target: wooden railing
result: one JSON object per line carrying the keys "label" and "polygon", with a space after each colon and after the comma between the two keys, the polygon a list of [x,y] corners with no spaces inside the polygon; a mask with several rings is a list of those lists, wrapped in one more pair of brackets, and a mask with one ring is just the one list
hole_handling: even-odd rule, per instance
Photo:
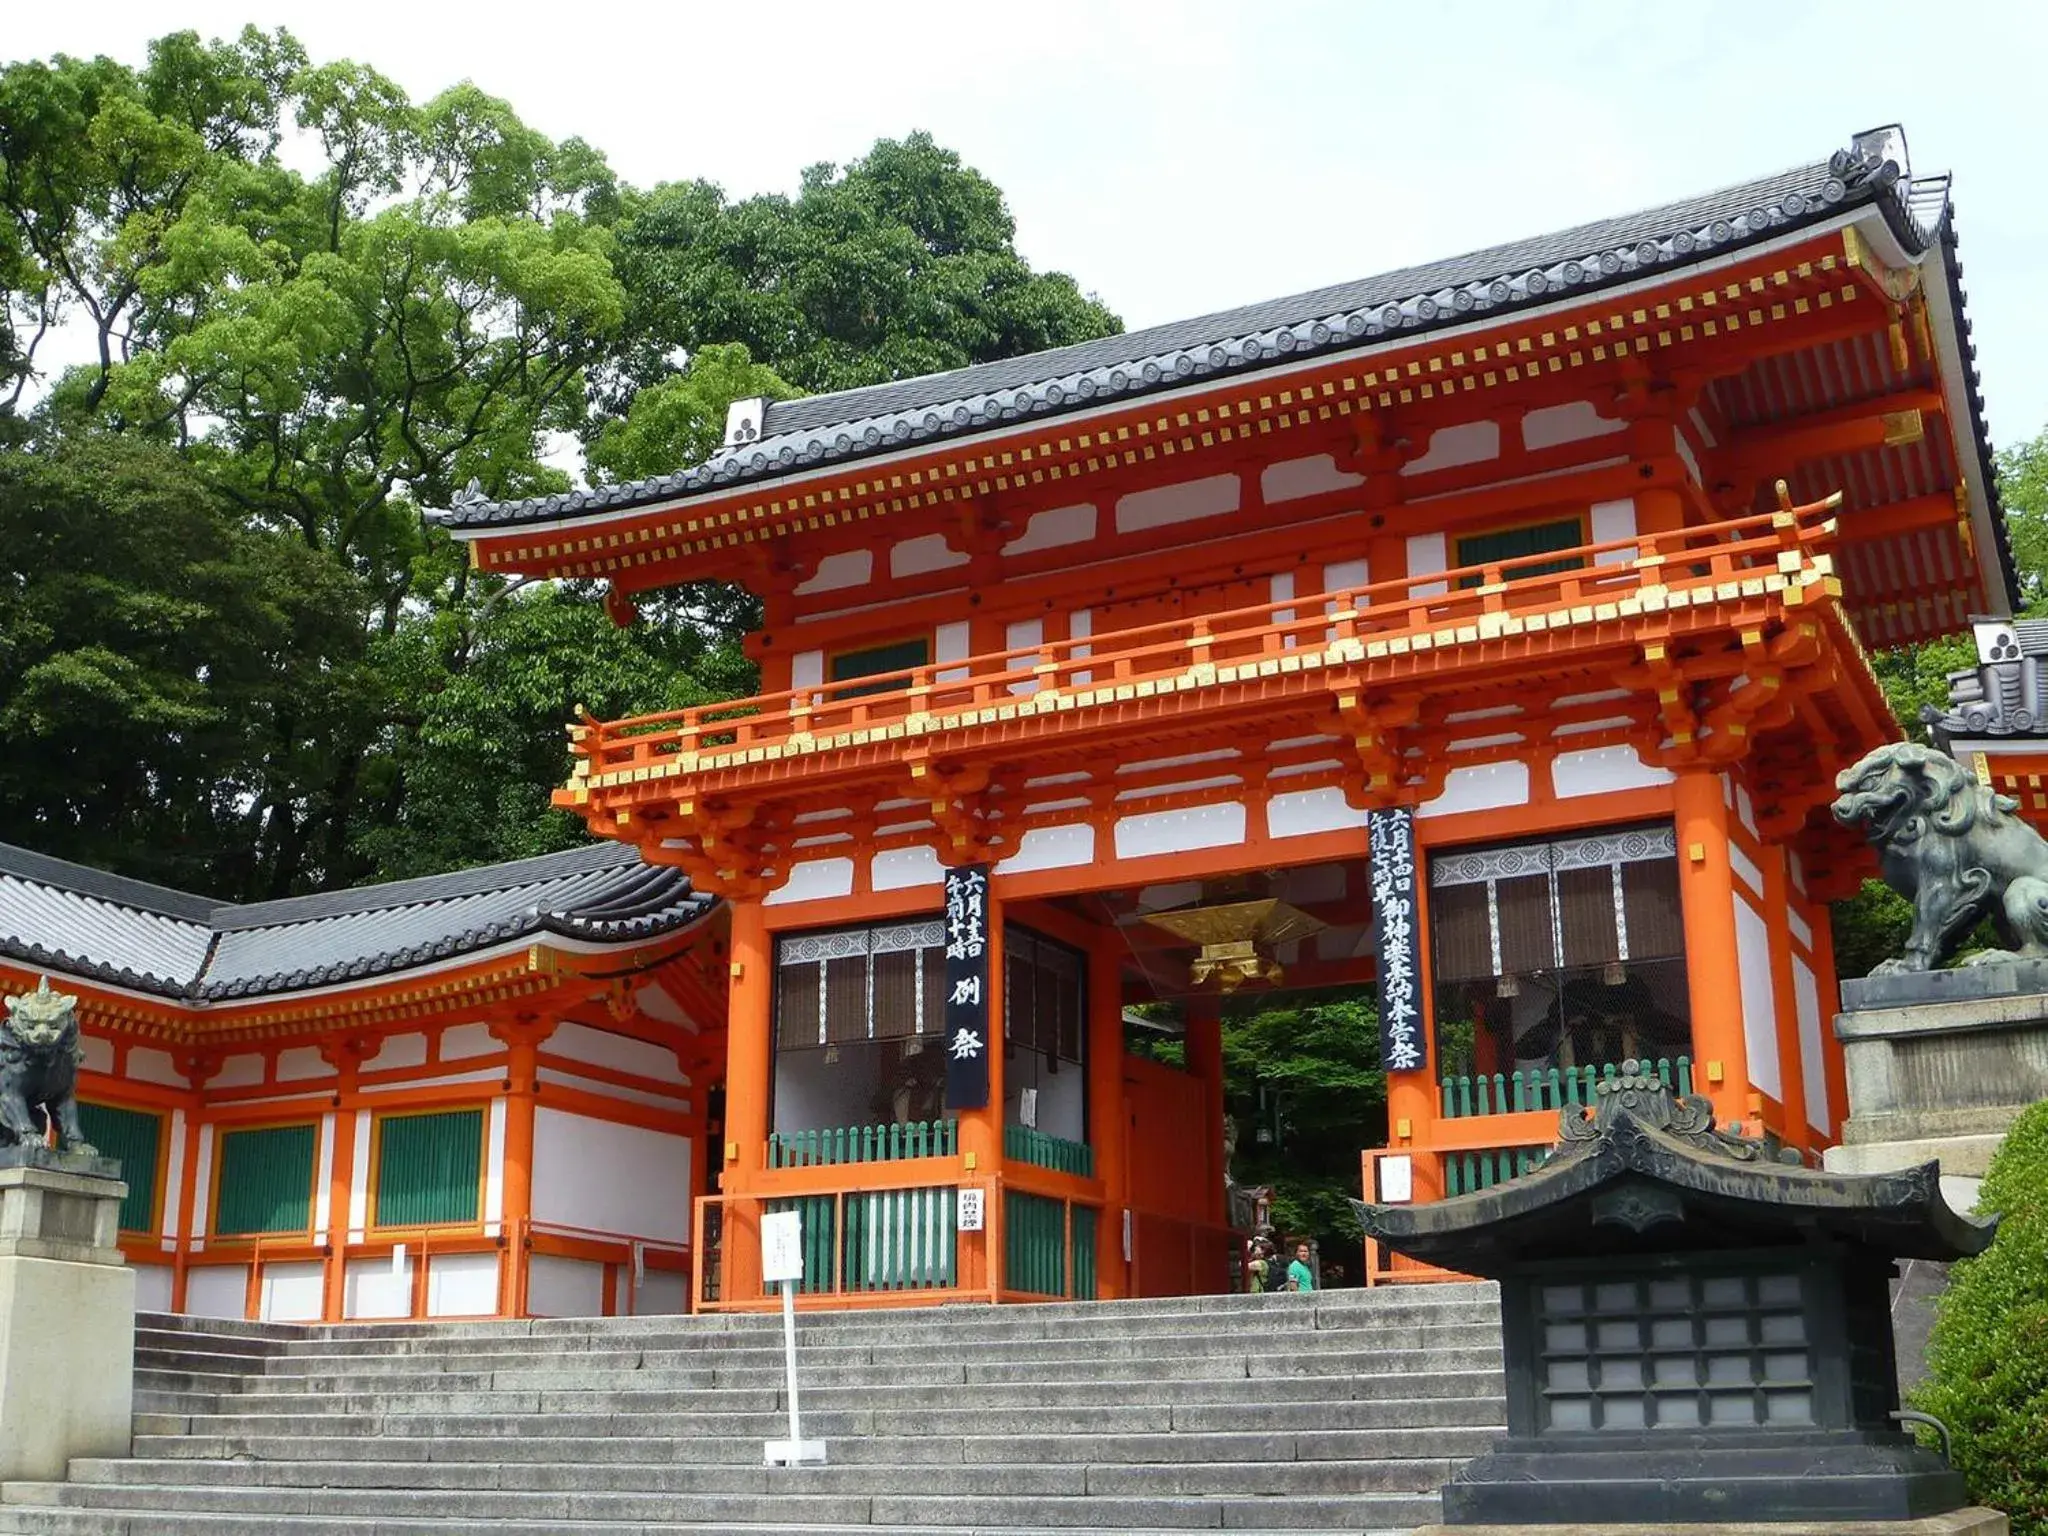
{"label": "wooden railing", "polygon": [[1097,1244],[1099,1211],[1095,1207],[1018,1190],[1008,1190],[1005,1204],[1004,1290],[1013,1294],[1080,1300],[1097,1299]]}
{"label": "wooden railing", "polygon": [[1093,1150],[1086,1144],[1058,1137],[1022,1125],[1005,1125],[1004,1148],[1006,1159],[1084,1178],[1094,1177]]}
{"label": "wooden railing", "polygon": [[868,1125],[775,1133],[768,1136],[766,1165],[770,1168],[804,1167],[892,1161],[935,1156],[952,1157],[958,1152],[958,1122],[950,1119],[932,1121]]}
{"label": "wooden railing", "polygon": [[[1529,1111],[1560,1110],[1568,1106],[1591,1106],[1596,1100],[1598,1081],[1618,1077],[1617,1063],[1577,1067],[1522,1068],[1513,1072],[1444,1077],[1441,1084],[1441,1113],[1444,1119]],[[1693,1092],[1692,1059],[1682,1056],[1672,1059],[1658,1059],[1653,1065],[1663,1083],[1682,1096]]]}
{"label": "wooden railing", "polygon": [[1775,512],[1670,532],[1646,533],[1558,552],[1573,568],[1513,575],[1527,560],[1497,562],[1399,578],[1313,597],[1290,598],[1218,613],[1020,647],[870,676],[609,722],[586,717],[570,731],[578,766],[564,799],[573,804],[577,793],[708,753],[729,764],[751,749],[794,742],[815,750],[860,731],[895,725],[912,734],[1049,689],[1068,694],[1116,690],[1271,661],[1295,671],[1312,651],[1321,666],[1361,663],[1376,644],[1467,625],[1485,629],[1494,616],[1587,608],[1617,602],[1652,587],[1689,592],[1796,570],[1835,534],[1833,520]]}

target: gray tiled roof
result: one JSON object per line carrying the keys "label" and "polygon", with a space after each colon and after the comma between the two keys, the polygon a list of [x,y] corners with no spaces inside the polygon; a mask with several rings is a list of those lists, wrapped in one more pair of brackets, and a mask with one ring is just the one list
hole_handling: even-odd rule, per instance
{"label": "gray tiled roof", "polygon": [[706,915],[715,901],[695,893],[681,871],[644,865],[627,845],[598,843],[550,855],[413,880],[247,905],[226,905],[0,844],[0,956],[174,998],[197,1000],[245,999],[373,977],[544,934],[598,942],[629,942],[675,931]]}
{"label": "gray tiled roof", "polygon": [[1464,323],[1491,313],[1526,311],[1659,270],[1674,270],[1823,220],[1844,209],[1875,202],[1911,249],[1924,249],[1931,234],[1909,207],[1896,164],[1881,157],[1890,140],[1876,134],[1829,158],[1669,204],[1432,263],[1186,321],[969,368],[769,406],[759,441],[721,451],[706,463],[653,479],[501,504],[471,495],[435,518],[457,531],[560,522],[697,495],[899,449],[912,443],[991,430],[1018,419],[1086,408],[1108,399],[1173,390],[1232,372],[1243,372]]}

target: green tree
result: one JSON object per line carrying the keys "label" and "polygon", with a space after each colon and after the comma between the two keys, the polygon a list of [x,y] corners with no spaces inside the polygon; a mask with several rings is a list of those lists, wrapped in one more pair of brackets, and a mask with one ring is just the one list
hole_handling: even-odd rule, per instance
{"label": "green tree", "polygon": [[594,475],[613,482],[658,476],[708,459],[722,443],[728,405],[754,396],[782,401],[798,392],[770,368],[755,363],[744,343],[701,347],[678,374],[637,390],[624,417],[604,423],[586,456]]}
{"label": "green tree", "polygon": [[1994,1245],[1982,1256],[1956,1264],[1940,1302],[1929,1348],[1930,1379],[1915,1395],[1916,1405],[1946,1422],[1954,1436],[1954,1458],[1977,1502],[2009,1514],[2015,1536],[2044,1536],[2048,1531],[2048,1101],[2031,1106],[2015,1122],[1991,1164],[1981,1192],[1979,1211],[1998,1213],[2001,1222]]}
{"label": "green tree", "polygon": [[350,574],[294,544],[248,528],[195,470],[166,448],[132,436],[97,435],[65,442],[46,452],[0,453],[0,828],[48,852],[175,885],[246,890],[266,884],[245,826],[253,808],[275,798],[277,777],[318,742],[328,710],[345,709],[364,643]]}
{"label": "green tree", "polygon": [[1062,273],[1034,273],[1014,248],[1015,225],[999,188],[922,132],[883,142],[843,168],[821,163],[806,170],[796,199],[771,194],[730,203],[718,188],[702,181],[670,183],[626,197],[614,259],[631,299],[621,347],[606,374],[607,408],[620,413],[633,390],[667,376],[673,353],[733,340],[801,390],[832,391],[973,364],[1116,333],[1121,322]]}

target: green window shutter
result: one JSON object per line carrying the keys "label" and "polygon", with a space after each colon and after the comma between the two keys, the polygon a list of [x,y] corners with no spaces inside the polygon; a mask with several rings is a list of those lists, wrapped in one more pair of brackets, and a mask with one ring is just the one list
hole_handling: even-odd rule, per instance
{"label": "green window shutter", "polygon": [[[1461,567],[1511,561],[1518,558],[1577,548],[1585,542],[1579,522],[1576,518],[1462,537],[1456,541],[1456,564]],[[1535,560],[1506,567],[1503,578],[1513,580],[1578,568],[1584,561],[1576,558],[1559,560]],[[1460,586],[1477,586],[1481,579],[1476,573],[1460,579]]]}
{"label": "green window shutter", "polygon": [[158,1171],[164,1123],[160,1114],[81,1101],[78,1106],[85,1137],[105,1157],[118,1159],[128,1191],[120,1210],[120,1230],[127,1232],[151,1232],[154,1228]]}
{"label": "green window shutter", "polygon": [[228,1236],[310,1231],[312,1187],[317,1126],[310,1124],[223,1132],[218,1139],[215,1235]]}
{"label": "green window shutter", "polygon": [[373,1221],[379,1227],[468,1224],[479,1219],[484,1110],[474,1109],[441,1113],[391,1116],[379,1120],[377,1172]]}
{"label": "green window shutter", "polygon": [[[836,685],[845,684],[865,677],[902,671],[930,664],[931,646],[928,637],[915,638],[836,654],[829,659],[827,682]],[[899,679],[863,686],[836,686],[831,689],[831,699],[844,700],[872,693],[896,691],[906,685]]]}

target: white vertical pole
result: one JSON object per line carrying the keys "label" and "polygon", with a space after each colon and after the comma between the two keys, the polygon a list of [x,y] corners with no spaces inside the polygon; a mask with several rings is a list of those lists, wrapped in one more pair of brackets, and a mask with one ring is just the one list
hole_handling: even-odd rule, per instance
{"label": "white vertical pole", "polygon": [[799,1411],[793,1294],[795,1281],[784,1279],[782,1283],[782,1293],[788,1413],[788,1437],[791,1448],[800,1447],[802,1443],[799,1428]]}

